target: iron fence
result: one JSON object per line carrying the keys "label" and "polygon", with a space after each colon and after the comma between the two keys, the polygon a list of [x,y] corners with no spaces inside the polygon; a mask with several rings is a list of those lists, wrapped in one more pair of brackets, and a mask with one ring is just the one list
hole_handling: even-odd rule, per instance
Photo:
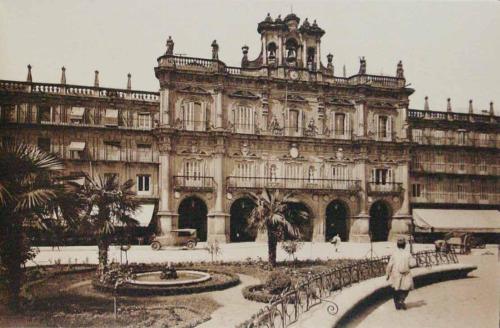
{"label": "iron fence", "polygon": [[[328,303],[327,310],[331,315],[335,315],[338,311],[338,307],[336,303],[326,299],[346,287],[348,287],[355,283],[369,279],[379,277],[384,275],[387,264],[389,261],[389,256],[384,257],[362,260],[352,264],[339,267],[314,275],[309,275],[300,281],[293,287],[284,291],[282,294],[274,298],[263,308],[249,319],[237,326],[237,328],[258,328],[262,327],[271,328],[283,328],[288,327],[299,320],[301,314],[308,311],[314,306],[323,303]],[[433,265],[457,263],[458,259],[455,252],[452,250],[448,252],[425,251],[413,253],[413,256],[418,267],[428,267]]]}

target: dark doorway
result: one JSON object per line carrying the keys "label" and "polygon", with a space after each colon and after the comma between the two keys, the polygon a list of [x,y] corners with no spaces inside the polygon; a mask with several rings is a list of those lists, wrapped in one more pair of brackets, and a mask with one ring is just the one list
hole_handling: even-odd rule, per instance
{"label": "dark doorway", "polygon": [[327,241],[331,240],[338,233],[342,241],[348,241],[348,209],[346,205],[341,201],[336,200],[331,202],[326,209],[326,222],[325,237]]}
{"label": "dark doorway", "polygon": [[[288,206],[286,214],[288,221],[292,223],[295,226],[299,226],[300,236],[303,241],[311,241],[313,232],[313,220],[312,215],[307,206],[302,203],[288,203]],[[298,212],[302,211],[305,212],[309,215],[306,220],[299,218]],[[285,239],[289,239],[291,237],[285,232]]]}
{"label": "dark doorway", "polygon": [[255,207],[255,205],[250,199],[246,198],[240,198],[233,203],[230,210],[230,242],[242,242],[255,241],[256,235],[257,233],[255,229],[250,229],[248,226],[248,218],[250,214]]}
{"label": "dark doorway", "polygon": [[178,212],[179,216],[179,228],[193,228],[197,230],[197,235],[200,241],[207,241],[207,207],[204,202],[204,201],[196,197],[188,197],[180,203]]}
{"label": "dark doorway", "polygon": [[370,217],[369,230],[372,241],[387,241],[388,237],[389,229],[389,224],[391,215],[391,211],[389,206],[385,202],[381,201],[377,201],[371,206],[370,211]]}

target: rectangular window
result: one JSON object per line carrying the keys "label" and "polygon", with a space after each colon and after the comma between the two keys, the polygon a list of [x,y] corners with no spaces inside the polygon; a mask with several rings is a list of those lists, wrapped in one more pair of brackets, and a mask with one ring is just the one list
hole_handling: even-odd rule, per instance
{"label": "rectangular window", "polygon": [[421,197],[421,184],[415,183],[417,184],[412,184],[412,196],[415,197]]}
{"label": "rectangular window", "polygon": [[182,115],[183,129],[193,131],[205,131],[206,123],[203,119],[205,115],[203,112],[204,105],[200,102],[187,102],[182,105]]}
{"label": "rectangular window", "polygon": [[379,116],[378,127],[378,133],[379,138],[384,139],[388,138],[389,136],[387,126],[388,128],[388,117],[386,116]]}
{"label": "rectangular window", "polygon": [[105,142],[106,156],[106,160],[120,160],[120,158],[121,146],[119,142],[107,142],[106,144]]}
{"label": "rectangular window", "polygon": [[118,126],[118,110],[116,109],[111,109],[107,108],[106,111],[104,122],[104,125],[109,126]]}
{"label": "rectangular window", "polygon": [[200,160],[192,159],[194,160],[186,160],[184,163],[184,182],[185,186],[203,186],[204,180],[204,163]]}
{"label": "rectangular window", "polygon": [[297,110],[290,110],[289,113],[289,128],[290,132],[295,133],[299,132],[299,111]]}
{"label": "rectangular window", "polygon": [[460,184],[458,184],[457,187],[458,199],[461,200],[465,200],[466,198],[465,186]]}
{"label": "rectangular window", "polygon": [[445,131],[443,130],[434,130],[434,144],[441,145],[445,144],[446,143],[445,136]]}
{"label": "rectangular window", "polygon": [[458,133],[458,145],[466,145],[466,131],[463,131],[459,130]]}
{"label": "rectangular window", "polygon": [[249,107],[239,106],[235,109],[234,116],[235,130],[239,133],[253,133],[254,121],[253,112],[253,108]]}
{"label": "rectangular window", "polygon": [[345,133],[345,114],[341,113],[336,113],[335,116],[335,135],[344,135]]}
{"label": "rectangular window", "polygon": [[485,181],[481,181],[479,184],[480,190],[479,196],[480,200],[488,200],[488,196],[489,190],[487,189],[489,189]]}
{"label": "rectangular window", "polygon": [[151,192],[150,183],[150,179],[151,179],[150,175],[137,175],[137,190],[138,194],[148,194]]}
{"label": "rectangular window", "polygon": [[49,152],[51,151],[51,139],[49,138],[45,138],[39,137],[37,143],[38,148],[44,151]]}
{"label": "rectangular window", "polygon": [[85,108],[83,107],[73,107],[71,108],[70,117],[70,122],[74,124],[82,124],[85,111]]}
{"label": "rectangular window", "polygon": [[479,163],[479,169],[480,173],[486,173],[487,171],[488,166],[487,164],[487,160],[484,158],[480,158]]}
{"label": "rectangular window", "polygon": [[46,122],[51,122],[51,107],[49,106],[39,106],[38,109],[38,115],[39,123]]}
{"label": "rectangular window", "polygon": [[423,142],[423,131],[419,129],[414,129],[413,128],[412,133],[413,142],[415,142],[419,144],[422,144]]}
{"label": "rectangular window", "polygon": [[137,144],[137,160],[140,162],[148,162],[152,161],[152,154],[151,145],[147,144]]}
{"label": "rectangular window", "polygon": [[388,184],[390,175],[389,171],[391,170],[387,169],[375,169],[375,173],[374,180],[375,184],[382,185]]}
{"label": "rectangular window", "polygon": [[15,108],[13,105],[3,105],[2,107],[1,105],[2,116],[2,120],[5,122],[13,123],[17,121],[16,117],[16,113]]}
{"label": "rectangular window", "polygon": [[141,128],[147,129],[151,128],[151,115],[148,113],[139,113],[138,116],[138,127]]}

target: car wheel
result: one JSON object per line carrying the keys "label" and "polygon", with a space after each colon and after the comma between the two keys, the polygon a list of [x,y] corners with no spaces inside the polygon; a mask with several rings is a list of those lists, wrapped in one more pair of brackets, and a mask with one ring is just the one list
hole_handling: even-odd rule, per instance
{"label": "car wheel", "polygon": [[156,242],[152,242],[151,244],[151,248],[154,250],[160,250],[161,246],[160,243],[155,241]]}
{"label": "car wheel", "polygon": [[188,249],[193,249],[196,245],[193,241],[189,241],[186,245]]}

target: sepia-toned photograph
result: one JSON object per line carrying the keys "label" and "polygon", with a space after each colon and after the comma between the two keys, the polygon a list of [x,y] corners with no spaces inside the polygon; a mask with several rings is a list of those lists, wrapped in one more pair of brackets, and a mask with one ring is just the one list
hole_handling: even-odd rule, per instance
{"label": "sepia-toned photograph", "polygon": [[332,0],[0,0],[0,328],[22,327],[233,328],[499,328],[500,319],[500,1]]}

